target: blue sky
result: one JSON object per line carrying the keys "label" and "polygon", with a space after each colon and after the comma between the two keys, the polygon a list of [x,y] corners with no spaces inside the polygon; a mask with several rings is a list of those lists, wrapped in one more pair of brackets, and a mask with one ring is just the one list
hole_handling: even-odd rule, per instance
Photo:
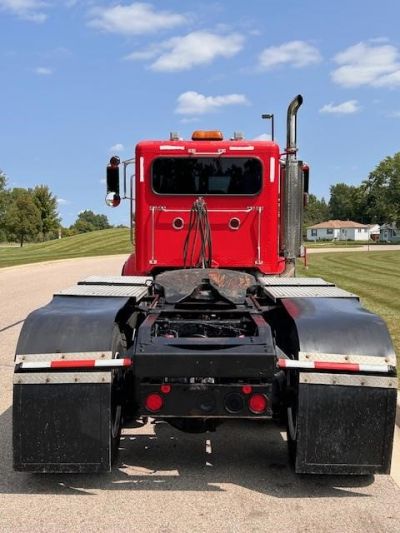
{"label": "blue sky", "polygon": [[304,95],[304,104],[299,113],[299,155],[311,165],[311,193],[328,198],[330,185],[340,181],[358,185],[383,158],[400,150],[400,41],[399,34],[400,4],[397,0],[366,1],[288,0],[281,2],[263,0],[219,2],[193,1],[115,2],[98,0],[0,0],[0,168],[7,173],[10,186],[30,187],[42,183],[48,184],[59,200],[59,208],[65,225],[71,224],[82,209],[90,209],[107,215],[113,224],[128,223],[127,206],[112,210],[105,206],[103,180],[108,159],[115,152],[122,158],[132,157],[135,143],[143,139],[168,138],[170,131],[177,131],[186,139],[195,128],[220,128],[228,138],[237,129],[250,139],[269,133],[269,124],[259,118],[262,113],[275,113],[276,139],[283,145],[285,137],[285,115],[288,101],[299,92]]}

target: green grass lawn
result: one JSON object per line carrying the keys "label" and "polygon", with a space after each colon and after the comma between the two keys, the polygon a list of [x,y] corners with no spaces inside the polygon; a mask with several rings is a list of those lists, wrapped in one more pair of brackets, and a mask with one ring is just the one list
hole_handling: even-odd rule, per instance
{"label": "green grass lawn", "polygon": [[0,267],[5,267],[38,262],[81,257],[120,254],[124,253],[129,254],[132,250],[132,245],[130,241],[130,229],[121,228],[92,232],[50,241],[42,243],[30,244],[22,247],[0,247]]}
{"label": "green grass lawn", "polygon": [[[366,245],[368,245],[368,241],[312,241],[308,241],[303,244],[307,248],[322,248],[329,247],[327,248],[338,247],[360,247]],[[383,243],[376,243],[372,241],[369,241],[370,246],[374,246],[377,244],[385,244]]]}
{"label": "green grass lawn", "polygon": [[366,308],[382,317],[386,322],[391,333],[399,363],[400,365],[400,251],[387,251],[378,252],[336,253],[311,254],[307,256],[308,267],[307,271],[299,260],[297,275],[303,276],[321,277],[343,288],[360,296],[362,303]]}

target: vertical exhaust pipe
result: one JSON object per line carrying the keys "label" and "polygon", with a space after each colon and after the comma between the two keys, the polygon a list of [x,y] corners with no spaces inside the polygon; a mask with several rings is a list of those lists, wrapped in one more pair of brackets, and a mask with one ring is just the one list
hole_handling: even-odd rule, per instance
{"label": "vertical exhaust pipe", "polygon": [[297,149],[297,112],[303,102],[303,98],[302,95],[297,95],[291,102],[288,107],[287,116],[287,142],[286,151],[289,152],[293,150],[294,154]]}
{"label": "vertical exhaust pipe", "polygon": [[283,185],[283,218],[281,218],[283,225],[282,251],[287,263],[294,263],[296,258],[300,255],[300,250],[302,239],[303,209],[303,195],[304,191],[302,165],[297,159],[297,113],[303,102],[303,97],[299,94],[291,102],[288,107],[287,116],[287,137],[286,156],[285,175]]}

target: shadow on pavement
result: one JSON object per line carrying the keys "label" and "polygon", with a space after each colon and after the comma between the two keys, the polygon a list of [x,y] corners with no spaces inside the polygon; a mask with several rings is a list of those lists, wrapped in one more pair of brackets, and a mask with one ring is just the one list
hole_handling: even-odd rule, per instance
{"label": "shadow on pavement", "polygon": [[278,428],[271,423],[244,421],[229,421],[220,426],[215,433],[197,434],[185,434],[162,422],[150,423],[138,430],[126,429],[121,440],[119,461],[111,473],[95,475],[54,474],[50,475],[19,473],[12,471],[11,428],[11,407],[0,416],[0,494],[58,494],[93,495],[101,491],[141,490],[146,491],[227,491],[226,485],[234,485],[278,498],[364,497],[368,495],[358,490],[374,483],[374,476],[297,476],[288,463],[286,444]]}

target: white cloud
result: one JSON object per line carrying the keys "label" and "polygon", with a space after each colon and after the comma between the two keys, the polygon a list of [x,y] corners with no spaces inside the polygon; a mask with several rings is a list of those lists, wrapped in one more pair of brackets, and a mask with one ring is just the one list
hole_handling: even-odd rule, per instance
{"label": "white cloud", "polygon": [[185,117],[181,119],[180,118],[180,123],[185,124],[189,124],[197,122],[199,122],[199,117]]}
{"label": "white cloud", "polygon": [[139,51],[135,51],[124,57],[125,60],[147,60],[152,59],[161,53],[162,49],[162,45],[151,45],[148,49]]}
{"label": "white cloud", "polygon": [[253,138],[252,140],[266,141],[270,141],[271,139],[271,134],[263,133]]}
{"label": "white cloud", "polygon": [[241,94],[231,94],[220,96],[206,96],[194,91],[187,91],[179,96],[177,100],[177,106],[175,112],[179,114],[188,115],[199,115],[215,111],[223,106],[232,105],[246,105],[249,103],[246,97]]}
{"label": "white cloud", "polygon": [[333,81],[339,85],[346,87],[355,87],[366,85],[377,87],[391,87],[400,86],[400,58],[399,51],[395,46],[388,44],[369,44],[365,42],[360,42],[339,53],[333,58],[339,67],[331,73]]}
{"label": "white cloud", "polygon": [[322,58],[319,50],[315,47],[303,41],[291,41],[278,46],[274,46],[264,49],[259,56],[259,65],[261,69],[270,69],[280,65],[286,64],[296,68],[300,68],[320,62]]}
{"label": "white cloud", "polygon": [[157,32],[164,29],[169,29],[183,24],[187,22],[187,17],[180,14],[161,10],[152,6],[151,4],[139,2],[135,2],[128,5],[115,5],[111,7],[101,8],[94,8],[91,12],[92,17],[88,24],[92,27],[112,33],[117,33],[127,35],[137,35]]}
{"label": "white cloud", "polygon": [[53,74],[53,70],[47,67],[37,67],[34,71],[37,75],[46,76]]}
{"label": "white cloud", "polygon": [[120,143],[116,143],[116,144],[110,147],[109,151],[112,152],[120,152],[124,150],[125,149],[124,145]]}
{"label": "white cloud", "polygon": [[156,60],[149,66],[154,71],[173,72],[188,70],[198,65],[203,65],[208,64],[218,57],[230,58],[235,55],[243,48],[244,38],[241,34],[234,33],[226,35],[220,35],[205,31],[196,31],[181,37],[176,37],[150,47],[147,50],[134,52],[125,58],[128,59],[136,60],[141,59],[150,59],[158,56]]}
{"label": "white cloud", "polygon": [[387,37],[385,37],[381,36],[383,37],[378,37],[369,39],[369,42],[378,44],[387,43],[391,40]]}
{"label": "white cloud", "polygon": [[57,204],[60,205],[66,205],[70,203],[68,200],[61,198],[57,198]]}
{"label": "white cloud", "polygon": [[47,6],[47,2],[40,0],[0,0],[0,10],[13,14],[23,19],[38,23],[46,21],[47,16],[42,10]]}
{"label": "white cloud", "polygon": [[344,102],[340,104],[335,105],[331,103],[324,105],[319,111],[320,113],[341,114],[352,114],[358,112],[360,109],[360,107],[357,100],[350,100]]}

